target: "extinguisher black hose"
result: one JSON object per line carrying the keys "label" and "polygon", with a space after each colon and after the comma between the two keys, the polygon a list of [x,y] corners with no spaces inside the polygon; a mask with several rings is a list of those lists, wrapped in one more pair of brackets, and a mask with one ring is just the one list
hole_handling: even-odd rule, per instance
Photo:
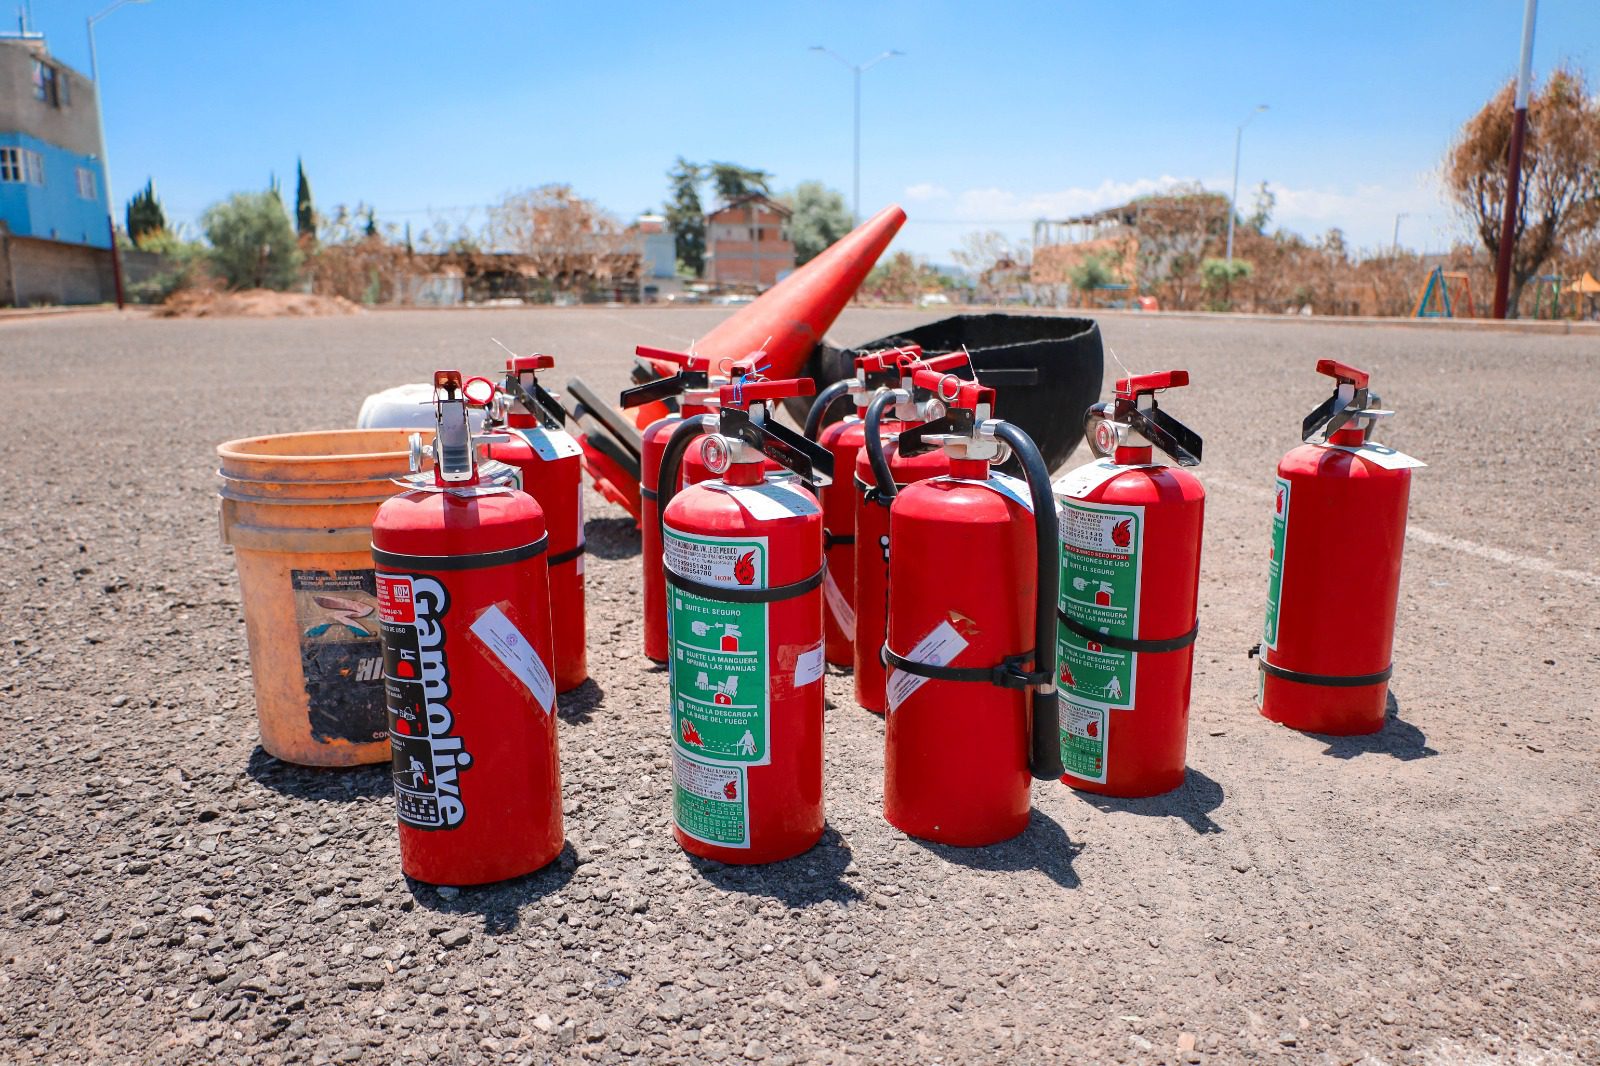
{"label": "extinguisher black hose", "polygon": [[877,500],[886,507],[897,493],[889,463],[884,453],[881,437],[881,423],[884,410],[896,401],[895,390],[883,389],[876,394],[868,406],[864,424],[865,437],[864,444],[875,479]]}
{"label": "extinguisher black hose", "polygon": [[809,439],[816,441],[828,409],[838,398],[848,392],[855,378],[846,378],[823,389],[817,396],[807,415],[804,426],[804,435]]}
{"label": "extinguisher black hose", "polygon": [[995,436],[1009,445],[1023,468],[1033,505],[1036,537],[1036,587],[1034,673],[1050,680],[1050,691],[1033,693],[1030,763],[1030,771],[1039,781],[1060,778],[1064,771],[1060,751],[1058,695],[1055,688],[1057,623],[1056,616],[1060,584],[1058,523],[1048,470],[1038,449],[1029,436],[1017,426],[1001,421],[994,423]]}
{"label": "extinguisher black hose", "polygon": [[707,432],[706,422],[711,416],[694,416],[683,419],[673,430],[663,450],[658,478],[657,498],[658,502],[657,520],[664,538],[664,519],[668,504],[679,489],[683,456],[693,439]]}

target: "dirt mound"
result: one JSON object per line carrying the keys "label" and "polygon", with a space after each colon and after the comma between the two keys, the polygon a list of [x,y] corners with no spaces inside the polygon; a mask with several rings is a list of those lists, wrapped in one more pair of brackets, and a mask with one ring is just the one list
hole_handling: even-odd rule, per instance
{"label": "dirt mound", "polygon": [[280,292],[262,289],[252,289],[235,292],[188,290],[176,293],[154,311],[156,317],[190,318],[213,317],[321,317],[362,313],[363,308],[344,297]]}

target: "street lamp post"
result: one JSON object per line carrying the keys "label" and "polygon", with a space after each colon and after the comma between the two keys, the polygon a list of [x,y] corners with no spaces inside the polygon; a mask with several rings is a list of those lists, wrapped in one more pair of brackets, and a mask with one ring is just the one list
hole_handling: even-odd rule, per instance
{"label": "street lamp post", "polygon": [[854,106],[853,192],[853,224],[858,225],[861,221],[860,198],[860,133],[861,75],[888,58],[906,55],[902,51],[891,49],[862,64],[853,64],[839,54],[821,45],[811,46],[810,50],[823,53],[835,59],[853,73]]}
{"label": "street lamp post", "polygon": [[1256,107],[1244,121],[1237,126],[1232,191],[1229,204],[1226,257],[1230,269],[1233,261],[1234,232],[1238,187],[1240,159],[1243,129],[1251,122],[1256,115],[1269,109],[1265,103]]}
{"label": "street lamp post", "polygon": [[149,0],[116,0],[98,14],[88,17],[86,23],[90,57],[91,76],[94,86],[98,140],[107,207],[107,216],[116,303],[119,310],[125,307],[124,288],[119,249],[117,245],[114,218],[114,206],[105,136],[102,101],[102,89],[98,68],[94,31],[95,23],[105,18],[121,7],[129,3],[145,3]]}
{"label": "street lamp post", "polygon": [[1397,213],[1395,220],[1392,244],[1392,255],[1398,256],[1398,237],[1401,220],[1409,216],[1407,212]]}

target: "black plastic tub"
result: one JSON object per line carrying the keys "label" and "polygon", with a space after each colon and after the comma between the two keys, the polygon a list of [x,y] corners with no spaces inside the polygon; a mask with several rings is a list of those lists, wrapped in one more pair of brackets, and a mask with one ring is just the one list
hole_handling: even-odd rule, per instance
{"label": "black plastic tub", "polygon": [[[1069,317],[991,313],[953,316],[843,349],[820,344],[807,368],[817,381],[818,390],[853,374],[855,354],[914,343],[930,355],[966,349],[971,355],[980,382],[997,389],[996,415],[1021,427],[1035,442],[1051,471],[1061,466],[1082,439],[1085,410],[1099,399],[1103,368],[1102,336],[1094,320]],[[851,409],[845,397],[828,412],[828,422],[844,416]],[[804,418],[804,405],[799,403],[797,417]]]}

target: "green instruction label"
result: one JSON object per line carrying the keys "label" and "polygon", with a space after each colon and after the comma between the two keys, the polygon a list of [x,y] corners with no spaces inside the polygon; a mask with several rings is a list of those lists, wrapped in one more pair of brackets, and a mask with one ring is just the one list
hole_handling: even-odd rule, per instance
{"label": "green instruction label", "polygon": [[[768,670],[768,604],[735,603],[696,594],[669,584],[670,702],[674,743],[679,749],[715,762],[762,766],[770,762]],[[667,528],[663,546],[666,565],[676,573],[703,583],[737,589],[767,588],[767,542],[765,537],[720,538],[677,533]]]}
{"label": "green instruction label", "polygon": [[1282,477],[1276,480],[1271,552],[1269,560],[1269,582],[1263,645],[1268,648],[1276,648],[1278,633],[1287,525],[1289,514],[1291,483]]}
{"label": "green instruction label", "polygon": [[1061,701],[1061,755],[1064,768],[1067,774],[1089,781],[1105,782],[1110,714],[1106,708],[1083,703],[1068,698]]}
{"label": "green instruction label", "polygon": [[746,792],[746,773],[743,767],[719,765],[701,761],[676,750],[673,754],[674,820],[678,828],[689,836],[707,843],[731,847],[750,847],[748,800]]}
{"label": "green instruction label", "polygon": [[[1141,592],[1143,507],[1114,506],[1063,500],[1060,515],[1061,563],[1061,611],[1083,626],[1115,636],[1137,637],[1139,596]],[[1057,651],[1062,693],[1080,702],[1107,708],[1128,708],[1134,705],[1137,653],[1115,649],[1077,634],[1058,624]]]}

